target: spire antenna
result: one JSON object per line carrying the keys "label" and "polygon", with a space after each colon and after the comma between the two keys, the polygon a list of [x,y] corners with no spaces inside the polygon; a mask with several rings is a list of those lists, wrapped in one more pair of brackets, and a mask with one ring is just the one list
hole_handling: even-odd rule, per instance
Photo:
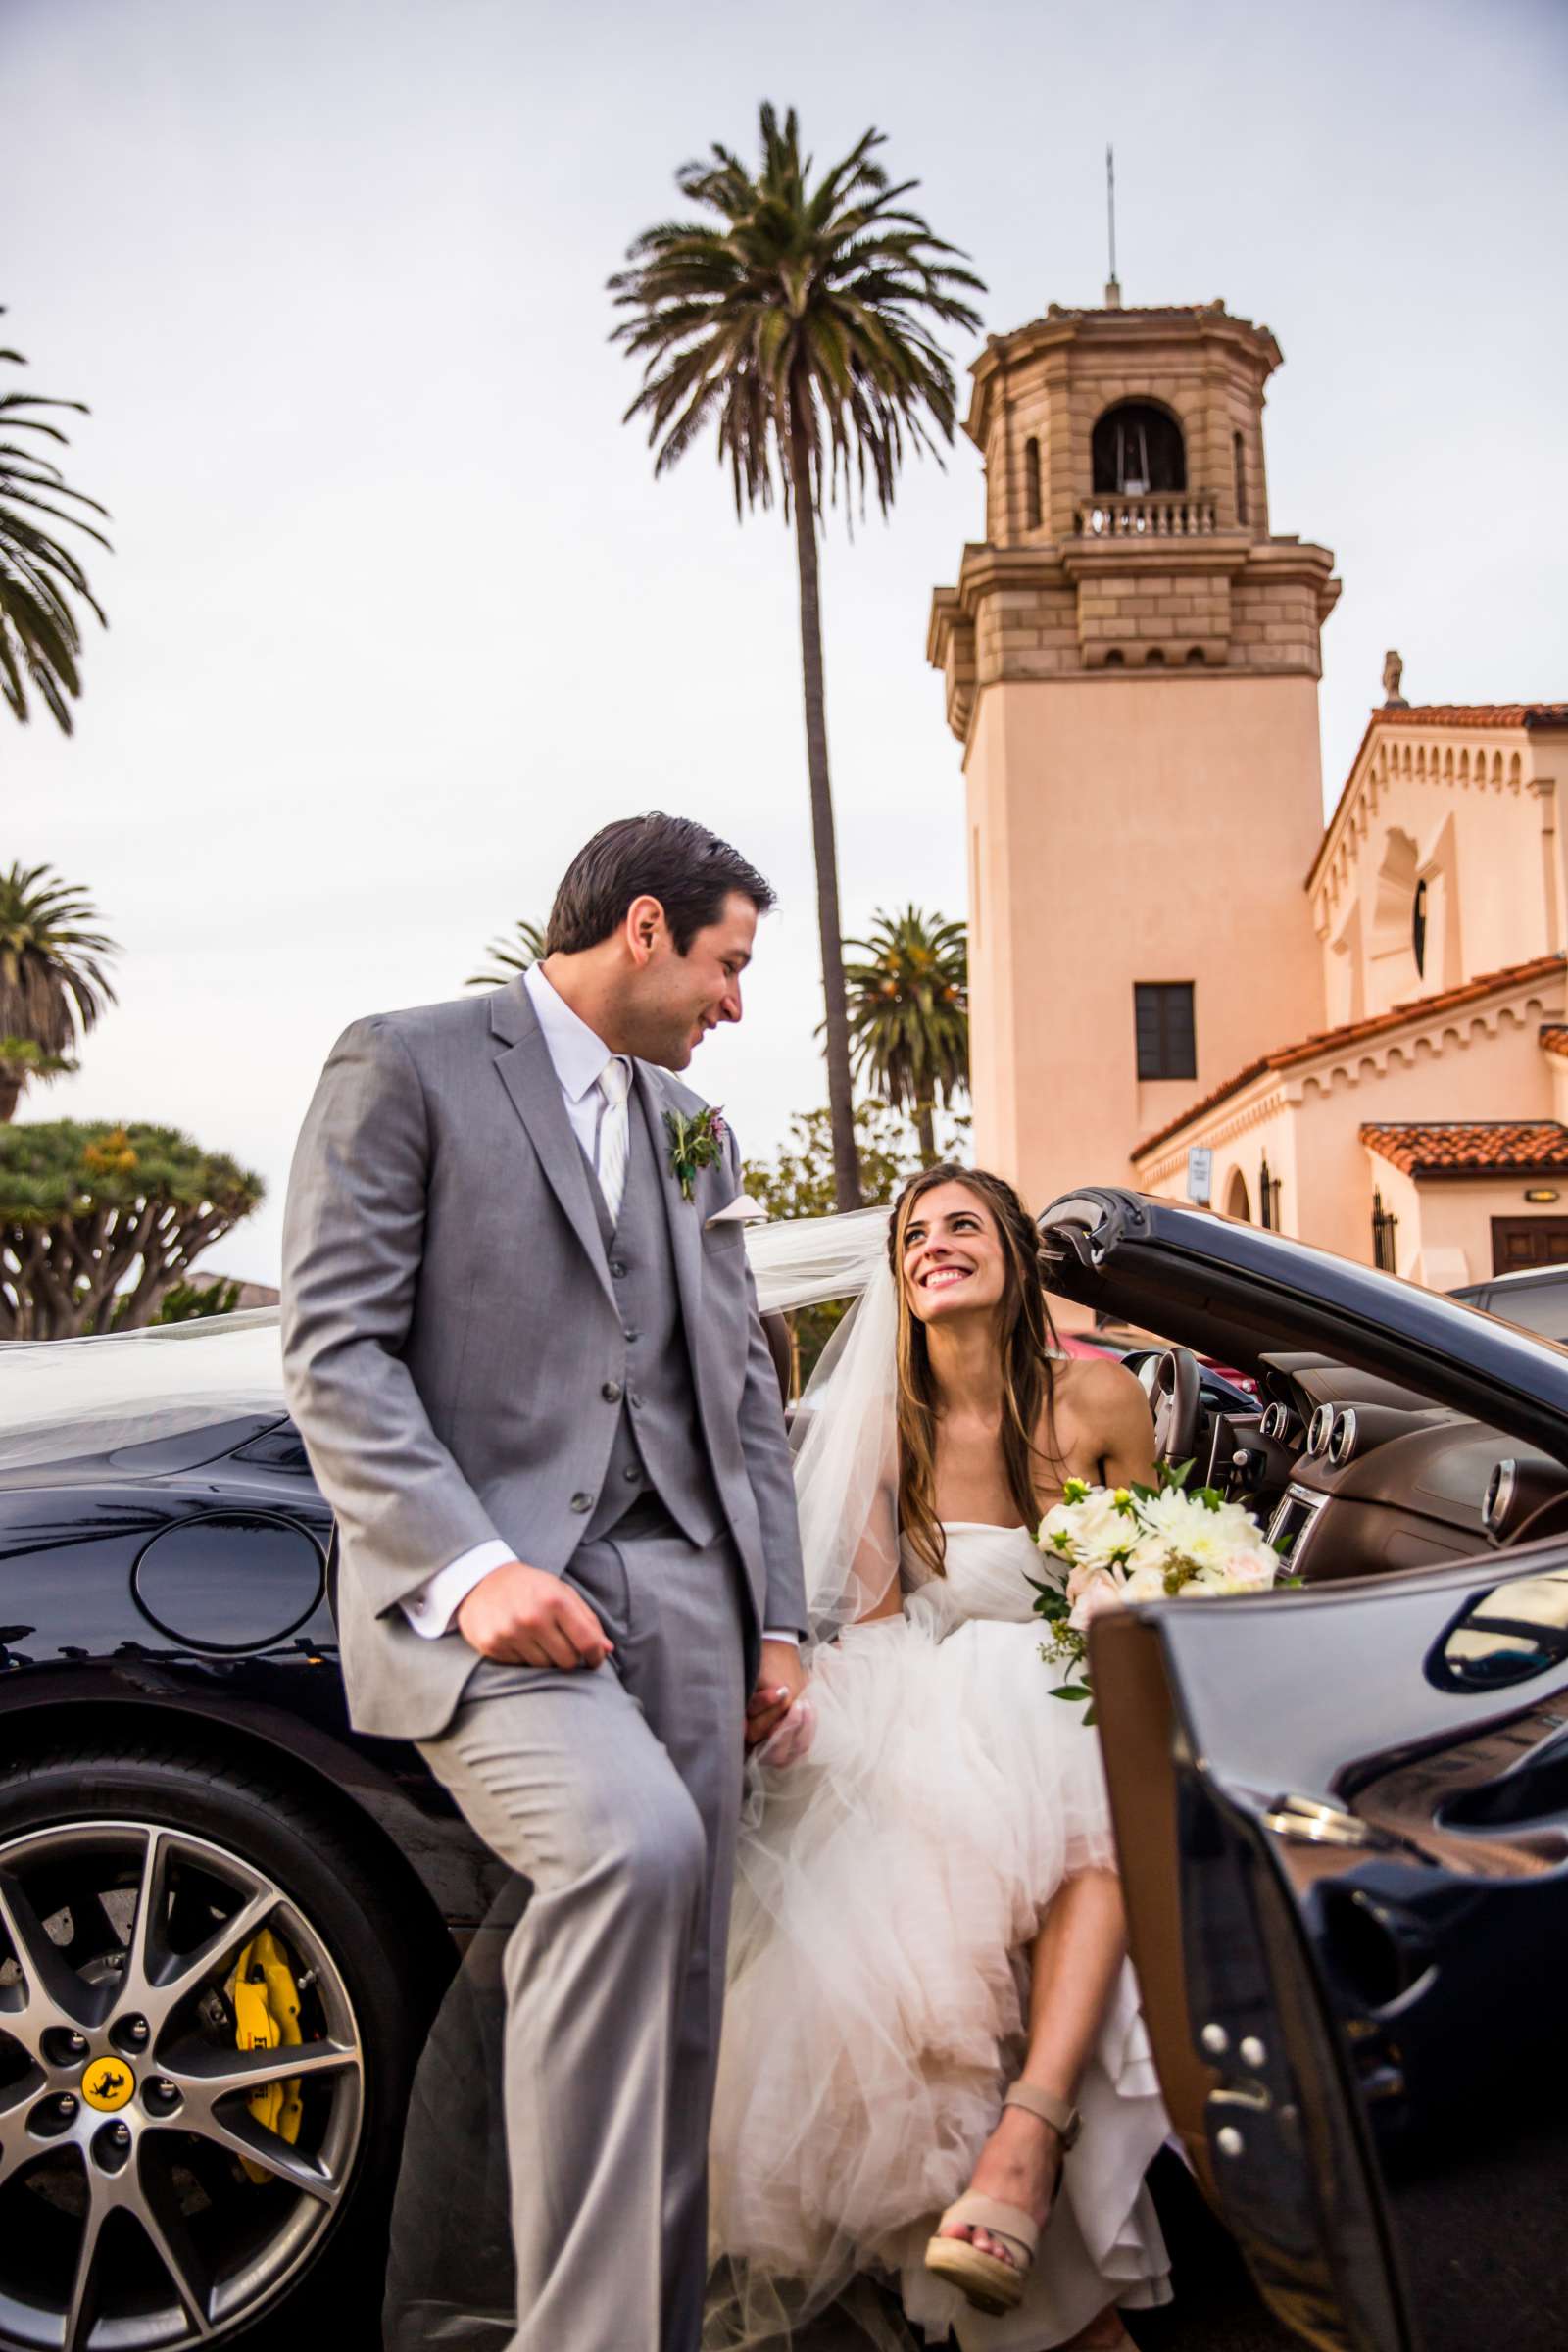
{"label": "spire antenna", "polygon": [[1119,309],[1121,305],[1121,292],[1116,267],[1114,154],[1112,144],[1107,143],[1106,156],[1107,209],[1109,257],[1109,274],[1104,293],[1104,306],[1109,309]]}

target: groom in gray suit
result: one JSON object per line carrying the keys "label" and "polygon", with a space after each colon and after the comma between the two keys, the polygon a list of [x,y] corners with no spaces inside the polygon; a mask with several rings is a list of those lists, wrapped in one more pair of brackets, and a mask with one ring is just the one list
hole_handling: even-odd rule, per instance
{"label": "groom in gray suit", "polygon": [[557,893],[544,961],[492,995],[357,1021],[333,1049],[302,1130],[290,1184],[284,1242],[284,1349],[287,1397],[339,1528],[342,1661],[353,1719],[363,1731],[414,1739],[477,1833],[533,1889],[507,1950],[506,2113],[518,2301],[516,2352],[697,2352],[706,2269],[706,2150],[745,1740],[768,1737],[800,1698],[804,1593],[790,1460],[773,1365],[748,1272],[735,1141],[673,1077],[711,1027],[741,1018],[741,977],[772,890],[737,853],[694,823],[654,814],[609,826],[578,855]]}

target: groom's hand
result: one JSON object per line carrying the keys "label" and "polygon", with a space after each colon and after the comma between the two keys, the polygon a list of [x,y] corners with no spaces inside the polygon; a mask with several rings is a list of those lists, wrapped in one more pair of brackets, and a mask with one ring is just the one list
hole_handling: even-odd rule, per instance
{"label": "groom's hand", "polygon": [[495,1662],[569,1670],[598,1667],[614,1649],[593,1610],[570,1585],[551,1574],[514,1559],[491,1570],[473,1587],[458,1609],[457,1624],[461,1635],[478,1654]]}
{"label": "groom's hand", "polygon": [[806,1686],[806,1675],[799,1649],[793,1642],[763,1641],[758,1679],[746,1712],[746,1743],[751,1748],[771,1738],[800,1699]]}

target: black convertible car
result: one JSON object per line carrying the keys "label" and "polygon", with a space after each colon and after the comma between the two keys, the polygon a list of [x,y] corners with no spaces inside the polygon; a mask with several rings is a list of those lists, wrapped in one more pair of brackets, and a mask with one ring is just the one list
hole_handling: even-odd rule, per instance
{"label": "black convertible car", "polygon": [[[1568,1863],[1568,1352],[1460,1305],[1253,1228],[1116,1190],[1063,1199],[1041,1221],[1053,1291],[1165,1340],[1143,1363],[1165,1454],[1199,1463],[1291,1537],[1301,1589],[1214,1607],[1175,1602],[1097,1624],[1095,1664],[1134,1945],[1168,2103],[1189,2162],[1279,2322],[1314,2345],[1365,2352],[1544,2352],[1568,2338],[1554,2280],[1568,2177],[1563,2164]],[[275,2339],[349,2296],[372,2339],[387,2214],[415,2069],[458,1958],[508,1889],[410,1747],[357,1737],[346,1722],[328,1594],[330,1520],[281,1402],[275,1319],[266,1315],[5,1352],[0,1370],[0,2345],[158,2352],[249,2332]],[[853,1294],[883,1244],[880,1213],[824,1221],[808,1266],[782,1228],[752,1244],[764,1306]],[[1257,1395],[1204,1368],[1204,1357],[1242,1373]]]}

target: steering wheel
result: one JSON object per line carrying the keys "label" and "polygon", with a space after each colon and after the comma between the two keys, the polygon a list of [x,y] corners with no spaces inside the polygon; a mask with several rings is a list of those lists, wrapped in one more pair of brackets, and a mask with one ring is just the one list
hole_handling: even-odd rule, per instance
{"label": "steering wheel", "polygon": [[1197,1357],[1186,1348],[1171,1348],[1161,1352],[1153,1363],[1150,1391],[1154,1419],[1156,1458],[1178,1465],[1196,1453],[1202,1407],[1201,1379]]}

